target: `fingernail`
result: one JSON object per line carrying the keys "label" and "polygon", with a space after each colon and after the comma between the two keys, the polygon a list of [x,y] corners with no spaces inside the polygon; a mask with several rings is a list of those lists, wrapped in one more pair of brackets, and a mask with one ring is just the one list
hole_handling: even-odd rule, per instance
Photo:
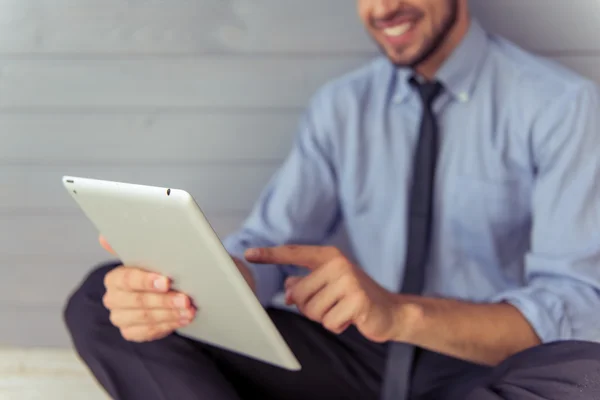
{"label": "fingernail", "polygon": [[285,289],[289,290],[299,281],[298,277],[290,277],[288,278],[287,278],[284,284]]}
{"label": "fingernail", "polygon": [[167,283],[165,278],[164,277],[160,277],[154,280],[154,285],[155,289],[160,290],[162,291],[167,290]]}
{"label": "fingernail", "polygon": [[180,315],[182,319],[186,320],[191,318],[191,312],[189,310],[183,309],[181,310],[180,311]]}
{"label": "fingernail", "polygon": [[180,325],[184,326],[189,324],[190,322],[191,324],[191,320],[187,319],[183,319],[179,321]]}
{"label": "fingernail", "polygon": [[174,298],[174,303],[176,307],[181,308],[186,308],[187,304],[186,297],[183,295],[179,295]]}
{"label": "fingernail", "polygon": [[260,254],[260,249],[254,248],[250,249],[249,248],[246,252],[246,256],[249,257],[258,257]]}

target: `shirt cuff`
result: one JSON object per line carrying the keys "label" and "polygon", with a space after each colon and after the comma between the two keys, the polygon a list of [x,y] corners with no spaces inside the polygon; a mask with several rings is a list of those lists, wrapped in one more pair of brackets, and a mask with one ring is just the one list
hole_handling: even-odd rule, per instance
{"label": "shirt cuff", "polygon": [[521,289],[513,290],[502,293],[492,298],[490,302],[495,303],[505,302],[512,305],[518,309],[529,323],[543,343],[570,339],[572,335],[572,330],[568,315],[567,308],[563,300],[560,296],[543,288],[530,287],[526,287]]}

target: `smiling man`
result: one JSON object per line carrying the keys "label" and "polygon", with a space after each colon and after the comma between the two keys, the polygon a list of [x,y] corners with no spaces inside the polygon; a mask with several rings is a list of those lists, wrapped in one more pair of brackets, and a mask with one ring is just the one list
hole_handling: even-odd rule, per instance
{"label": "smiling man", "polygon": [[[359,15],[383,53],[367,65],[329,83],[316,93],[301,121],[292,151],[266,188],[242,228],[224,241],[240,270],[303,365],[302,372],[286,371],[181,337],[174,330],[189,323],[197,313],[188,297],[172,291],[166,278],[115,262],[97,268],[72,295],[64,314],[76,348],[100,383],[116,399],[279,399],[591,400],[600,398],[600,236],[600,93],[595,83],[486,32],[469,14],[467,0],[358,0]],[[352,255],[325,244],[342,225],[350,238]],[[285,310],[272,300],[280,291],[297,311]]]}

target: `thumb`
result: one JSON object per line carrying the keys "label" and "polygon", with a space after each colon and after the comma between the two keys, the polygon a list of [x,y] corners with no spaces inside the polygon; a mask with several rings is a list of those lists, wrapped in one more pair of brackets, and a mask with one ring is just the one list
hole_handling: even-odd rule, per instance
{"label": "thumb", "polygon": [[287,289],[291,289],[295,284],[301,280],[302,280],[303,277],[299,276],[291,276],[287,278],[284,283],[286,291]]}
{"label": "thumb", "polygon": [[104,237],[105,236],[100,235],[99,237],[99,241],[101,245],[105,250],[114,255],[116,255],[115,251],[112,248],[108,242]]}
{"label": "thumb", "polygon": [[294,286],[300,281],[302,280],[302,276],[291,276],[286,279],[284,283],[285,291],[285,301],[287,305],[291,305],[293,304],[293,300],[291,296],[291,291]]}

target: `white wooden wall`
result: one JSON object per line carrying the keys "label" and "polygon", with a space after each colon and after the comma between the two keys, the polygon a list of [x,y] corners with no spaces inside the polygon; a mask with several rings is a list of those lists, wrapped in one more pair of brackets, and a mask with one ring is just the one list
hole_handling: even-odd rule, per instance
{"label": "white wooden wall", "polygon": [[[96,233],[63,191],[60,179],[63,173],[188,189],[197,197],[222,236],[236,228],[289,148],[296,121],[309,96],[324,82],[367,61],[375,50],[355,15],[355,1],[339,0],[0,0],[0,345],[67,345],[60,310],[69,292],[93,264],[107,258],[96,242]],[[504,35],[531,50],[548,55],[600,81],[600,0],[471,0],[476,14],[488,28]]]}

